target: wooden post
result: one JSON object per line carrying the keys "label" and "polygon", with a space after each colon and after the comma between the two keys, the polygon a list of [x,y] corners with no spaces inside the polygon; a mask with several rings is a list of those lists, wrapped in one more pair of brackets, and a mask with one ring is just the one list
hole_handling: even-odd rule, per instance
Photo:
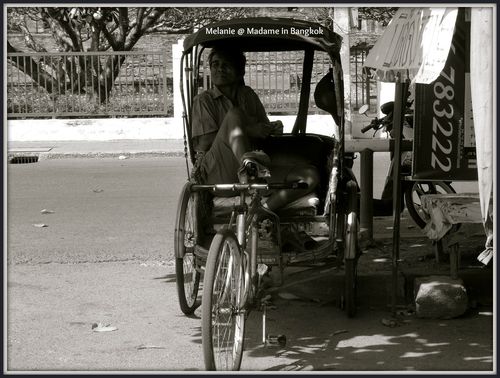
{"label": "wooden post", "polygon": [[345,125],[344,135],[352,135],[351,99],[351,91],[350,62],[350,46],[349,42],[350,20],[350,15],[349,8],[342,8],[344,7],[336,8],[335,6],[334,13],[334,31],[342,37],[342,43],[340,53],[343,73],[344,93],[344,103]]}
{"label": "wooden post", "polygon": [[361,231],[363,235],[363,239],[371,243],[373,239],[373,151],[369,149],[365,149],[361,151],[360,180],[361,193],[360,204],[360,223]]}
{"label": "wooden post", "polygon": [[393,217],[394,221],[393,228],[392,274],[392,309],[393,315],[396,315],[396,306],[398,285],[398,270],[400,239],[400,233],[401,191],[400,172],[401,174],[402,131],[407,94],[409,85],[408,80],[402,81],[399,73],[396,79],[396,83],[395,100],[393,116],[393,126],[395,143],[393,164],[394,162],[393,177]]}

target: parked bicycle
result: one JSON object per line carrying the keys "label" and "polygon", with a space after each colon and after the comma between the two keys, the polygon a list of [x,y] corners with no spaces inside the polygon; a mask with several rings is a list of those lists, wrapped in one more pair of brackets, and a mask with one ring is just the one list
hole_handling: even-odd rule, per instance
{"label": "parked bicycle", "polygon": [[[412,165],[412,151],[407,151],[402,154],[401,162],[402,190],[403,195],[401,199],[401,211],[403,211],[405,205],[413,221],[421,228],[426,227],[426,216],[422,209],[421,197],[426,194],[455,193],[454,189],[448,181],[419,181],[411,179]],[[391,215],[393,203],[392,197],[393,193],[393,186],[392,175],[394,167],[393,153],[391,151],[391,160],[383,190],[381,200],[374,200],[374,215]],[[380,108],[384,116],[380,118],[375,117],[369,124],[361,129],[362,134],[373,129],[375,135],[380,132],[386,133],[387,137],[392,137],[393,127],[393,118],[394,102],[389,102],[384,104]],[[406,103],[402,137],[412,137],[413,133],[413,111],[410,109],[411,103]],[[368,107],[366,104],[359,108],[359,114],[366,114]]]}

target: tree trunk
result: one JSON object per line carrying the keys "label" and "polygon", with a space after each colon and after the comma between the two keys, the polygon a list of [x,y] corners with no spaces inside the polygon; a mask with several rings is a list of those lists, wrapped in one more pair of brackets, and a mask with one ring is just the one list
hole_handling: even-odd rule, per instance
{"label": "tree trunk", "polygon": [[[58,80],[53,77],[53,76],[46,72],[44,65],[49,66],[45,62],[43,63],[35,61],[32,57],[26,56],[19,56],[15,57],[7,55],[7,58],[11,61],[13,65],[25,74],[31,77],[36,84],[46,90],[50,94],[56,91],[59,86],[60,86]],[[8,53],[12,53],[19,52],[7,41]]]}
{"label": "tree trunk", "polygon": [[116,79],[119,74],[121,66],[125,60],[125,55],[110,57],[106,60],[106,64],[103,72],[99,75],[100,79],[99,81],[100,85],[97,91],[100,104],[108,103],[109,99],[109,95],[113,88]]}

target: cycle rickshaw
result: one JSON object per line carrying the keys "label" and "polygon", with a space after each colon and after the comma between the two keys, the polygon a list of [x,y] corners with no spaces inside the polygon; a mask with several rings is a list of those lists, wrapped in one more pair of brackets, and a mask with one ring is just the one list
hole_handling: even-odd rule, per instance
{"label": "cycle rickshaw", "polygon": [[[281,272],[288,266],[324,263],[336,264],[345,270],[342,304],[350,318],[356,313],[356,294],[357,262],[361,254],[359,246],[359,187],[352,171],[354,154],[344,152],[344,112],[343,75],[340,58],[341,36],[316,23],[282,18],[249,18],[217,22],[201,29],[185,39],[181,65],[181,88],[184,110],[185,147],[188,179],[181,192],[176,219],[175,240],[176,273],[180,308],[186,314],[192,314],[200,304],[199,289],[203,279],[201,304],[202,308],[202,339],[206,370],[237,370],[240,366],[243,350],[245,321],[250,310],[259,306],[262,293],[262,277],[274,268]],[[268,137],[263,144],[263,149],[273,161],[281,159],[293,164],[294,156],[305,158],[319,170],[321,183],[315,192],[288,205],[274,214],[261,206],[260,197],[269,189],[303,187],[303,183],[267,183],[261,180],[247,180],[232,184],[208,185],[200,181],[196,174],[197,164],[191,137],[191,110],[193,97],[201,91],[206,80],[203,71],[209,49],[221,43],[241,49],[248,55],[274,52],[272,65],[285,60],[285,51],[296,54],[290,64],[300,64],[302,71],[299,76],[300,94],[295,122],[290,132]],[[304,232],[317,241],[312,249],[299,251],[291,249],[284,250],[281,235],[285,232]],[[308,117],[311,109],[322,109],[333,126],[331,136],[307,132]],[[209,245],[200,241],[206,222],[216,231]],[[251,163],[246,168],[247,177],[259,177],[259,166]],[[257,215],[266,211],[272,225],[259,223]],[[220,191],[232,192],[234,197],[216,197]],[[257,69],[263,69],[262,58],[257,55]],[[327,65],[314,65],[319,58],[326,59]]]}

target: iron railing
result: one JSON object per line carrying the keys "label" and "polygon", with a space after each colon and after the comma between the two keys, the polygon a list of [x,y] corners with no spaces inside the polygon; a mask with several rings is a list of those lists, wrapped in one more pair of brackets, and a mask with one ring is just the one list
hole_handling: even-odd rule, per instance
{"label": "iron railing", "polygon": [[[173,87],[180,80],[172,77],[172,60],[168,52],[63,52],[57,53],[9,53],[7,68],[7,114],[9,118],[81,117],[138,116],[173,116]],[[269,114],[296,114],[298,108],[302,78],[303,52],[248,52],[245,82],[255,90]],[[354,77],[351,99],[355,108],[373,99],[370,79],[361,76],[361,67],[366,51],[363,55],[355,54],[351,62]],[[326,53],[316,52],[311,80],[310,113],[325,114],[314,103],[313,94],[317,83],[328,71],[330,63]],[[203,89],[210,87],[210,73],[206,56],[201,70]]]}
{"label": "iron railing", "polygon": [[172,91],[172,79],[167,72],[167,52],[77,52],[61,53],[9,53],[7,68],[7,114],[9,118],[71,117],[130,116],[139,116],[172,115],[173,108]]}
{"label": "iron railing", "polygon": [[370,109],[375,109],[377,96],[376,87],[376,82],[367,75],[362,68],[371,47],[351,47],[350,53],[351,75],[351,104],[354,110],[359,109],[362,105],[366,104],[370,106]]}

